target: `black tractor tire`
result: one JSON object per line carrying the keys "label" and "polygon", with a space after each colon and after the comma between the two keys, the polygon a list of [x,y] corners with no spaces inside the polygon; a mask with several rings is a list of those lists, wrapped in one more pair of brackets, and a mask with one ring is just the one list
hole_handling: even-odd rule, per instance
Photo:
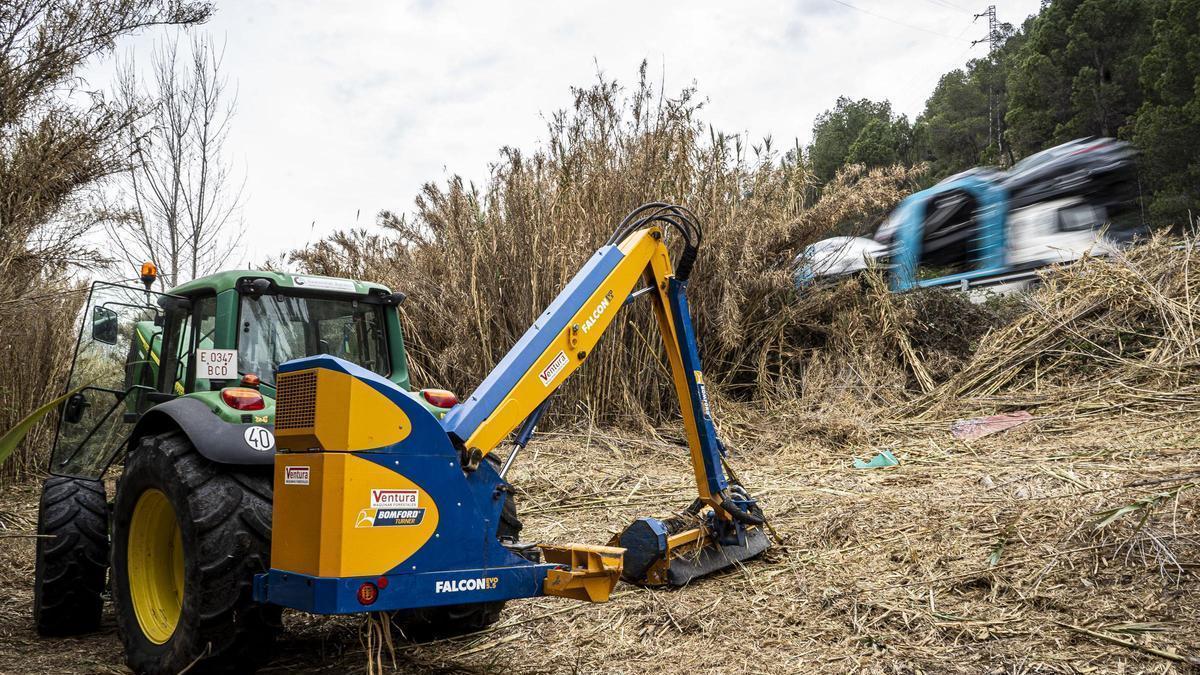
{"label": "black tractor tire", "polygon": [[43,484],[39,509],[36,550],[34,597],[34,619],[37,632],[44,636],[72,636],[95,631],[100,627],[109,558],[108,507],[103,484],[99,481],[61,477],[49,477]]}
{"label": "black tractor tire", "polygon": [[[275,639],[281,627],[281,608],[255,603],[252,597],[253,576],[269,568],[272,496],[272,478],[269,467],[224,466],[202,457],[183,432],[174,431],[142,438],[127,460],[118,487],[113,511],[112,590],[119,632],[124,645],[127,664],[135,673],[172,675],[185,670],[190,673],[250,673],[272,658]],[[129,568],[131,522],[140,497],[151,490],[162,491],[174,512],[183,551],[183,587],[179,618],[168,638],[156,645],[141,627],[130,592]]]}
{"label": "black tractor tire", "polygon": [[[450,605],[398,611],[393,617],[392,623],[406,638],[415,642],[422,642],[467,634],[484,630],[499,620],[506,601],[486,602]],[[518,516],[514,494],[506,492],[497,531],[497,539],[507,543],[517,543],[523,526]],[[498,460],[490,455],[485,458],[498,468]]]}

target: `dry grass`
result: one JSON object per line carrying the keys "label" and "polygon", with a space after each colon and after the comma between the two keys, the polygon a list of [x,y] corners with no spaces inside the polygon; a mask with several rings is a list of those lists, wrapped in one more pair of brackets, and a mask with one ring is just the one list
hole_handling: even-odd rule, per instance
{"label": "dry grass", "polygon": [[[1194,619],[1200,609],[1196,572],[1200,567],[1200,488],[1185,489],[1200,476],[1200,436],[1190,427],[1133,429],[1119,417],[1070,433],[1045,430],[1043,422],[970,443],[955,441],[940,423],[915,434],[872,425],[876,443],[851,449],[829,443],[817,429],[804,430],[804,415],[782,406],[749,415],[737,407],[721,409],[725,432],[738,446],[735,465],[763,500],[785,543],[762,559],[680,590],[646,590],[622,584],[610,604],[590,605],[549,598],[512,602],[499,625],[484,634],[424,645],[397,642],[396,667],[384,655],[385,672],[524,673],[597,672],[723,673],[728,672],[964,672],[1187,672],[1186,665],[1145,651],[1151,649],[1187,657],[1200,655]],[[666,513],[687,503],[692,493],[685,450],[668,437],[604,434],[587,428],[540,437],[514,471],[528,540],[600,542],[637,516]],[[32,540],[14,537],[0,551],[0,672],[123,672],[111,618],[103,634],[76,640],[38,640],[31,633]],[[269,672],[366,672],[360,618],[325,619],[290,613],[280,656]],[[36,513],[34,488],[24,487],[0,501],[9,533],[30,533]],[[903,462],[895,469],[864,471],[850,469],[851,460],[887,447]],[[1068,626],[1135,644],[1119,646]],[[1118,507],[1130,507],[1119,517],[1099,527]]]}

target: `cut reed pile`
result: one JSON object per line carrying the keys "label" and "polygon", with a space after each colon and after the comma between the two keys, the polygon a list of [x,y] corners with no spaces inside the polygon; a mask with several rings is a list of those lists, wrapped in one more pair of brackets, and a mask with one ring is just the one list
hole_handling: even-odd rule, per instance
{"label": "cut reed pile", "polygon": [[[1187,672],[1187,661],[1200,656],[1194,621],[1200,606],[1200,512],[1200,440],[1189,430],[1143,433],[1112,421],[1075,434],[1044,434],[1032,427],[968,444],[951,439],[945,426],[903,435],[877,428],[878,444],[850,450],[796,431],[800,415],[774,409],[770,415],[754,415],[725,430],[741,450],[732,461],[763,501],[785,545],[740,568],[674,592],[621,586],[610,605],[574,605],[549,598],[512,604],[502,623],[486,634],[427,645],[399,645],[397,665],[401,672],[427,669],[458,672],[633,672],[694,673],[759,672],[978,673]],[[515,470],[529,540],[598,542],[638,517],[682,506],[694,495],[683,449],[671,441],[584,432],[543,438]],[[857,472],[849,462],[886,447],[901,459],[900,468]],[[312,625],[310,637],[330,630]]]}
{"label": "cut reed pile", "polygon": [[1025,408],[1076,426],[1093,417],[1122,414],[1166,425],[1194,419],[1200,409],[1200,277],[1195,241],[1175,242],[1159,239],[1112,258],[1092,259],[1044,275],[1042,287],[1026,299],[1023,311],[1015,320],[987,335],[964,367],[934,390],[914,401],[910,409],[927,419],[977,410],[992,411]]}
{"label": "cut reed pile", "polygon": [[[786,545],[736,569],[671,592],[619,585],[612,602],[599,606],[552,598],[512,602],[496,627],[484,633],[430,644],[411,644],[396,635],[396,665],[383,653],[387,673],[729,673],[1187,673],[1186,660],[1200,654],[1194,619],[1200,612],[1200,487],[1200,436],[1192,425],[1161,429],[1127,424],[1125,419],[1093,420],[1087,428],[1047,433],[1033,424],[969,443],[953,440],[943,423],[906,431],[865,422],[873,442],[846,448],[805,427],[804,413],[785,406],[751,413],[726,405],[717,411],[725,435],[737,449],[732,461],[770,516]],[[694,496],[685,451],[665,428],[659,437],[584,430],[539,434],[512,470],[528,541],[600,543],[635,518],[680,509]],[[36,491],[29,486],[0,494],[0,659],[0,672],[110,672],[122,657],[111,617],[100,634],[49,643],[33,634],[30,612]],[[366,661],[359,617],[327,619],[288,613],[278,659],[266,673],[363,673]],[[854,471],[850,460],[886,448],[900,458],[900,466],[888,470]]]}

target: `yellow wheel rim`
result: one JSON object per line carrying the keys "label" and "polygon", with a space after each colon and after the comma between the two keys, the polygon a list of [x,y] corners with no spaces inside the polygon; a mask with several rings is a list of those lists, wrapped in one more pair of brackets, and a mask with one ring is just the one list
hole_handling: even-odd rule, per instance
{"label": "yellow wheel rim", "polygon": [[134,612],[145,637],[154,644],[162,644],[169,640],[179,622],[184,590],[184,557],[180,530],[173,507],[164,493],[156,489],[149,489],[140,496],[134,510],[130,525],[127,556],[128,582]]}

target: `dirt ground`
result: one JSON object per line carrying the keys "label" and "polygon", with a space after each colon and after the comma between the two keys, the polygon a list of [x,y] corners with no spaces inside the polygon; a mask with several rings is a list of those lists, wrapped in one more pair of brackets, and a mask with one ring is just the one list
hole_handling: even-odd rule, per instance
{"label": "dirt ground", "polygon": [[[951,439],[946,421],[876,428],[863,421],[838,421],[856,432],[840,434],[828,421],[772,410],[769,426],[746,419],[725,429],[738,448],[732,459],[747,487],[759,497],[784,541],[761,559],[679,590],[649,590],[620,584],[611,603],[591,605],[550,598],[511,602],[499,624],[482,634],[416,646],[398,639],[394,657],[382,652],[383,672],[503,673],[735,673],[858,672],[881,673],[1140,673],[1195,672],[1189,661],[1200,657],[1200,515],[1200,424],[1120,418],[1081,427],[1048,418],[972,443]],[[529,541],[602,543],[638,515],[667,515],[693,498],[686,452],[669,438],[628,438],[584,430],[536,438],[513,474]],[[37,485],[5,487],[0,494],[0,664],[2,673],[125,673],[111,611],[100,633],[76,639],[41,639],[31,630],[31,608]],[[362,618],[327,619],[288,613],[278,655],[267,673],[368,671]],[[895,453],[899,467],[856,471],[851,462],[885,449]]]}

